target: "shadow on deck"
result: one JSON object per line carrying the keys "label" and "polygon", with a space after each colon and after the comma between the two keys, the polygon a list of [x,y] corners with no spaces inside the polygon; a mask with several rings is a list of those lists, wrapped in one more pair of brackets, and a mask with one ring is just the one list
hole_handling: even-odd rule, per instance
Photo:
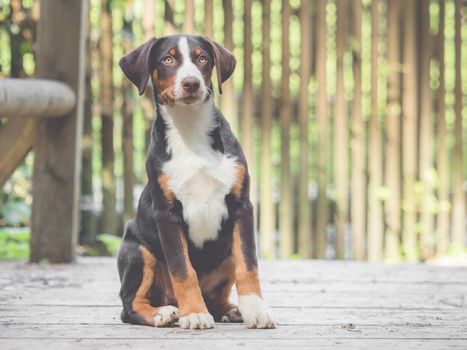
{"label": "shadow on deck", "polygon": [[[43,266],[18,263],[0,263],[0,346],[3,350],[41,348],[50,350],[68,348],[93,348],[126,349],[132,347],[148,349],[174,347],[212,349],[330,348],[349,349],[353,348],[448,349],[467,349],[467,267],[445,267],[425,265],[387,265],[332,261],[263,261],[260,266],[264,295],[276,314],[279,325],[276,330],[249,330],[239,324],[219,324],[213,330],[191,331],[174,328],[159,329],[121,324],[119,317],[121,308],[118,296],[119,284],[115,260],[111,258],[81,258],[76,264]],[[237,299],[234,292],[231,300]]]}

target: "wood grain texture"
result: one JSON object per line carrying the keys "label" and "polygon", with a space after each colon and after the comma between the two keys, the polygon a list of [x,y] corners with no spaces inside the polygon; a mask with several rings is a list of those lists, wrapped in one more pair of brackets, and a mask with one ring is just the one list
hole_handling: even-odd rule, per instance
{"label": "wood grain texture", "polygon": [[[119,318],[121,307],[118,297],[119,282],[115,267],[116,263],[113,258],[85,258],[72,265],[39,265],[19,263],[0,263],[0,342],[2,349],[45,348],[49,350],[67,348],[101,348],[105,346],[113,349],[188,346],[192,349],[205,348],[227,349],[241,347],[245,349],[285,348],[328,349],[391,349],[395,348],[414,349],[465,349],[467,345],[467,267],[445,267],[425,265],[387,265],[350,262],[300,261],[263,261],[259,266],[263,292],[277,318],[279,325],[276,330],[248,330],[241,324],[217,324],[213,330],[192,331],[175,328],[160,329],[122,324]],[[237,294],[233,291],[231,299],[235,301]]]}

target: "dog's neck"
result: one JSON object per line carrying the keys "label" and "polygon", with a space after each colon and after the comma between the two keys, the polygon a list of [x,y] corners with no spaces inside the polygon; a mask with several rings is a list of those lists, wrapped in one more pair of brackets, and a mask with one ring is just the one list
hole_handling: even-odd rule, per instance
{"label": "dog's neck", "polygon": [[202,103],[190,105],[174,105],[170,106],[162,105],[157,106],[161,116],[165,123],[167,128],[167,138],[170,144],[171,139],[180,138],[187,148],[196,148],[210,146],[212,142],[210,135],[213,130],[217,127],[217,120],[214,111],[214,102],[212,97]]}

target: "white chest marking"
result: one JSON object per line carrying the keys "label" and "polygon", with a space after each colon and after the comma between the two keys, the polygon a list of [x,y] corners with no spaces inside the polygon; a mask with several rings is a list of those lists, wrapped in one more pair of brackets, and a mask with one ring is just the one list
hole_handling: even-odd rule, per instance
{"label": "white chest marking", "polygon": [[168,162],[164,164],[163,170],[169,177],[168,186],[178,200],[182,203],[184,219],[188,226],[190,239],[196,247],[202,248],[205,241],[216,239],[223,220],[227,217],[228,213],[225,201],[225,197],[230,191],[236,180],[236,166],[235,159],[226,156],[219,152],[212,149],[209,133],[215,126],[212,111],[212,99],[197,107],[196,111],[186,109],[191,107],[162,107],[162,115],[168,127],[167,132],[167,141],[172,157]]}

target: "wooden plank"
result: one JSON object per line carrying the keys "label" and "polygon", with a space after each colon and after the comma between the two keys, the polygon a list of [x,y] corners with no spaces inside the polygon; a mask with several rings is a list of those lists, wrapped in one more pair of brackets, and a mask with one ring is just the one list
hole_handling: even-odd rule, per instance
{"label": "wooden plank", "polygon": [[[435,350],[444,349],[460,349],[465,350],[466,343],[464,339],[371,339],[312,339],[282,339],[264,340],[248,339],[248,343],[243,340],[219,339],[190,339],[190,342],[173,339],[84,339],[67,339],[66,340],[48,339],[34,339],[33,344],[38,348],[52,350],[59,350],[71,348],[76,349],[99,349],[106,348],[114,350],[135,348],[144,349],[186,347],[190,349],[213,349],[220,350],[236,348],[249,349],[287,349],[291,348],[298,349],[343,349],[347,350],[356,349],[374,349],[383,350],[401,347],[408,350],[413,349]],[[32,341],[27,339],[2,339],[2,350],[14,350],[26,348],[30,348]]]}
{"label": "wooden plank", "polygon": [[18,166],[22,163],[33,144],[35,132],[35,121],[30,118],[11,118],[6,125],[0,126],[0,187],[4,184],[13,173]]}
{"label": "wooden plank", "polygon": [[[311,307],[297,307],[272,307],[273,312],[280,324],[338,325],[343,324],[352,324],[369,326],[380,325],[398,326],[409,325],[454,326],[467,326],[467,315],[454,308],[439,310],[417,309],[409,310],[401,309],[396,312],[392,309],[376,309],[347,307],[343,308]],[[0,324],[37,325],[55,324],[70,325],[82,324],[103,325],[121,325],[120,316],[121,306],[59,306],[30,306],[26,307],[15,305],[0,306]]]}
{"label": "wooden plank", "polygon": [[[412,284],[429,284],[435,286],[448,284],[453,285],[467,285],[467,266],[440,266],[424,264],[374,264],[349,261],[333,261],[303,260],[301,261],[259,261],[259,268],[262,281],[266,282],[270,281],[276,283],[283,281],[288,281],[294,283],[327,283],[333,281],[358,283],[367,285],[369,283],[395,283],[399,285]],[[76,284],[92,281],[98,282],[115,281],[117,277],[116,262],[114,258],[88,258],[78,258],[77,263],[72,265],[52,265],[24,264],[24,262],[2,262],[0,270],[0,281],[3,279],[20,278],[24,279],[33,277],[40,282],[44,279],[71,281]]]}
{"label": "wooden plank", "polygon": [[34,146],[35,156],[32,218],[31,251],[30,260],[36,262],[45,259],[51,262],[71,262],[74,258],[79,219],[78,210],[80,157],[84,91],[84,52],[87,22],[88,0],[76,1],[53,0],[40,2],[41,19],[38,26],[36,75],[41,78],[57,79],[69,85],[77,96],[76,108],[64,118],[38,121]]}
{"label": "wooden plank", "polygon": [[199,339],[215,339],[220,340],[228,338],[232,340],[239,339],[260,339],[265,340],[291,338],[296,339],[330,339],[334,338],[349,339],[355,338],[362,339],[392,339],[410,338],[421,339],[467,339],[467,328],[462,326],[436,327],[424,324],[418,325],[388,326],[384,325],[370,326],[341,324],[320,326],[310,325],[291,325],[281,324],[273,331],[252,329],[247,330],[244,324],[222,324],[218,323],[215,328],[203,331],[195,330],[185,330],[177,327],[171,328],[156,328],[124,324],[118,325],[101,325],[97,328],[93,325],[78,324],[71,327],[51,324],[46,327],[39,325],[19,325],[3,324],[1,338],[24,338],[26,333],[29,339],[39,339],[43,338],[66,339],[74,338],[87,339],[105,338],[120,339],[167,339],[190,340],[194,338]]}
{"label": "wooden plank", "polygon": [[61,82],[57,81],[41,79],[0,79],[0,117],[60,117],[65,115],[71,111],[75,105],[76,99],[73,90],[67,85]]}

